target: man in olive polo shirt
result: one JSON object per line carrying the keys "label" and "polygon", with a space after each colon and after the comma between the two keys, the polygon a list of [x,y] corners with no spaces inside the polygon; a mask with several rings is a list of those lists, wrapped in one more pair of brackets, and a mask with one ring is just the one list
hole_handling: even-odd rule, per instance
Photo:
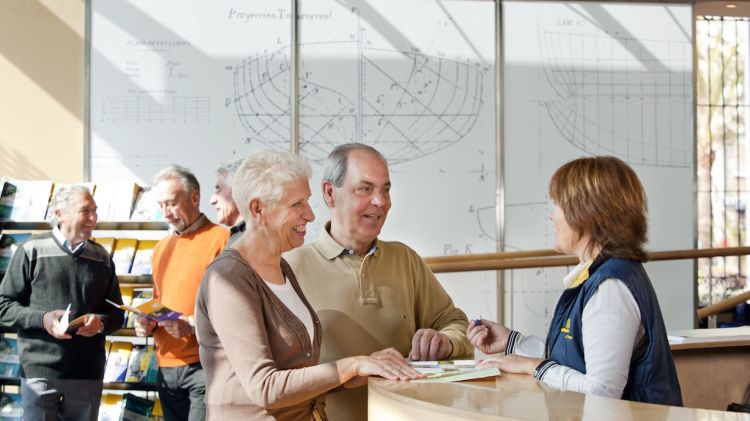
{"label": "man in olive polo shirt", "polygon": [[[322,184],[323,195],[332,216],[314,243],[288,252],[283,256],[291,265],[306,297],[319,315],[323,329],[321,363],[349,356],[367,354],[391,346],[412,360],[436,360],[471,356],[474,350],[465,335],[468,324],[467,316],[456,306],[418,254],[403,243],[380,241],[378,237],[391,206],[390,195],[391,184],[386,160],[378,151],[367,145],[354,143],[337,146],[328,157]],[[326,410],[331,420],[361,420],[367,418],[367,392],[364,386],[352,390],[328,395]],[[365,385],[365,380],[346,384],[350,387]]]}

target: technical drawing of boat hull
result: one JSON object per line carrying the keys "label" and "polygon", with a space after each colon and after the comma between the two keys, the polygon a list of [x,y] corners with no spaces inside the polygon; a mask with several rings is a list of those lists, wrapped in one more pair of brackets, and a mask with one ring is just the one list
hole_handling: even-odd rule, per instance
{"label": "technical drawing of boat hull", "polygon": [[[478,64],[429,56],[417,51],[402,51],[359,47],[357,42],[301,45],[301,68],[299,86],[300,112],[300,154],[311,161],[321,161],[335,145],[350,142],[360,142],[376,146],[392,164],[413,160],[447,148],[463,139],[476,124],[483,104],[483,79],[487,70]],[[233,103],[238,117],[246,131],[248,141],[288,150],[290,143],[290,96],[289,47],[284,47],[256,58],[247,59],[234,68],[234,95],[228,103]],[[330,57],[344,58],[335,75],[330,72]]]}
{"label": "technical drawing of boat hull", "polygon": [[[561,136],[568,142],[588,154],[605,154],[618,156],[633,164],[657,166],[691,167],[693,153],[685,139],[692,135],[678,128],[684,116],[690,113],[692,83],[688,72],[674,70],[688,66],[690,56],[690,44],[671,41],[645,41],[622,37],[550,32],[540,28],[539,35],[544,74],[552,90],[540,103]],[[678,58],[672,63],[662,63],[650,57],[649,50],[658,49],[672,49]]]}

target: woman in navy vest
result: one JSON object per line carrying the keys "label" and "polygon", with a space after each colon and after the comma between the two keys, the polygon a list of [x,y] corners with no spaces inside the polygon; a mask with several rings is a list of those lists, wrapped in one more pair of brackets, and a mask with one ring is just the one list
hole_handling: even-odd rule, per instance
{"label": "woman in navy vest", "polygon": [[554,226],[555,250],[565,254],[575,254],[581,262],[563,279],[564,290],[558,301],[546,340],[522,334],[487,320],[473,321],[468,327],[467,336],[476,348],[491,356],[479,363],[480,367],[498,367],[506,372],[531,374],[544,383],[559,389],[629,400],[670,405],[682,405],[681,393],[657,297],[642,264],[647,258],[643,246],[647,239],[647,216],[645,192],[636,174],[626,163],[615,157],[603,156],[577,159],[565,164],[557,170],[550,181],[549,194],[555,204],[550,216]]}

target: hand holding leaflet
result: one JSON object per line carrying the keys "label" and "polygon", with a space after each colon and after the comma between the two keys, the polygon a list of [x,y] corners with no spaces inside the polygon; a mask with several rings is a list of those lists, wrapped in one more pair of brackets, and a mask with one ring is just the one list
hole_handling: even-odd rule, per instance
{"label": "hand holding leaflet", "polygon": [[159,322],[170,320],[175,320],[179,319],[182,313],[170,309],[164,306],[156,300],[152,300],[135,307],[106,300],[110,304],[123,310],[129,311],[139,316],[144,317]]}
{"label": "hand holding leaflet", "polygon": [[67,334],[62,327],[60,322],[63,315],[66,311],[60,309],[49,311],[44,313],[42,319],[42,324],[44,329],[48,334],[54,338],[64,340],[72,339],[71,335]]}
{"label": "hand holding leaflet", "polygon": [[62,330],[67,331],[67,329],[69,325],[69,316],[71,305],[73,303],[69,303],[66,309],[59,320],[59,323]]}
{"label": "hand holding leaflet", "polygon": [[60,327],[68,334],[72,334],[76,332],[79,328],[85,324],[86,319],[86,315],[79,316],[73,320],[69,320],[71,304],[69,304],[63,314],[59,320]]}
{"label": "hand holding leaflet", "polygon": [[65,330],[67,334],[72,334],[78,331],[78,329],[85,325],[86,319],[88,315],[83,315],[73,320],[69,321],[68,325]]}

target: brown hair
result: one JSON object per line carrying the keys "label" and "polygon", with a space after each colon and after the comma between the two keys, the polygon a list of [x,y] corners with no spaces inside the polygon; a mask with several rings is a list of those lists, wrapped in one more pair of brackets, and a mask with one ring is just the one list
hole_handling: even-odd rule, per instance
{"label": "brown hair", "polygon": [[563,165],[552,176],[549,186],[549,195],[561,209],[568,224],[580,237],[587,233],[590,237],[589,250],[597,246],[601,247],[603,252],[614,257],[645,261],[647,256],[643,246],[647,239],[647,210],[646,197],[642,184],[633,170],[623,160],[610,156],[578,158]]}

